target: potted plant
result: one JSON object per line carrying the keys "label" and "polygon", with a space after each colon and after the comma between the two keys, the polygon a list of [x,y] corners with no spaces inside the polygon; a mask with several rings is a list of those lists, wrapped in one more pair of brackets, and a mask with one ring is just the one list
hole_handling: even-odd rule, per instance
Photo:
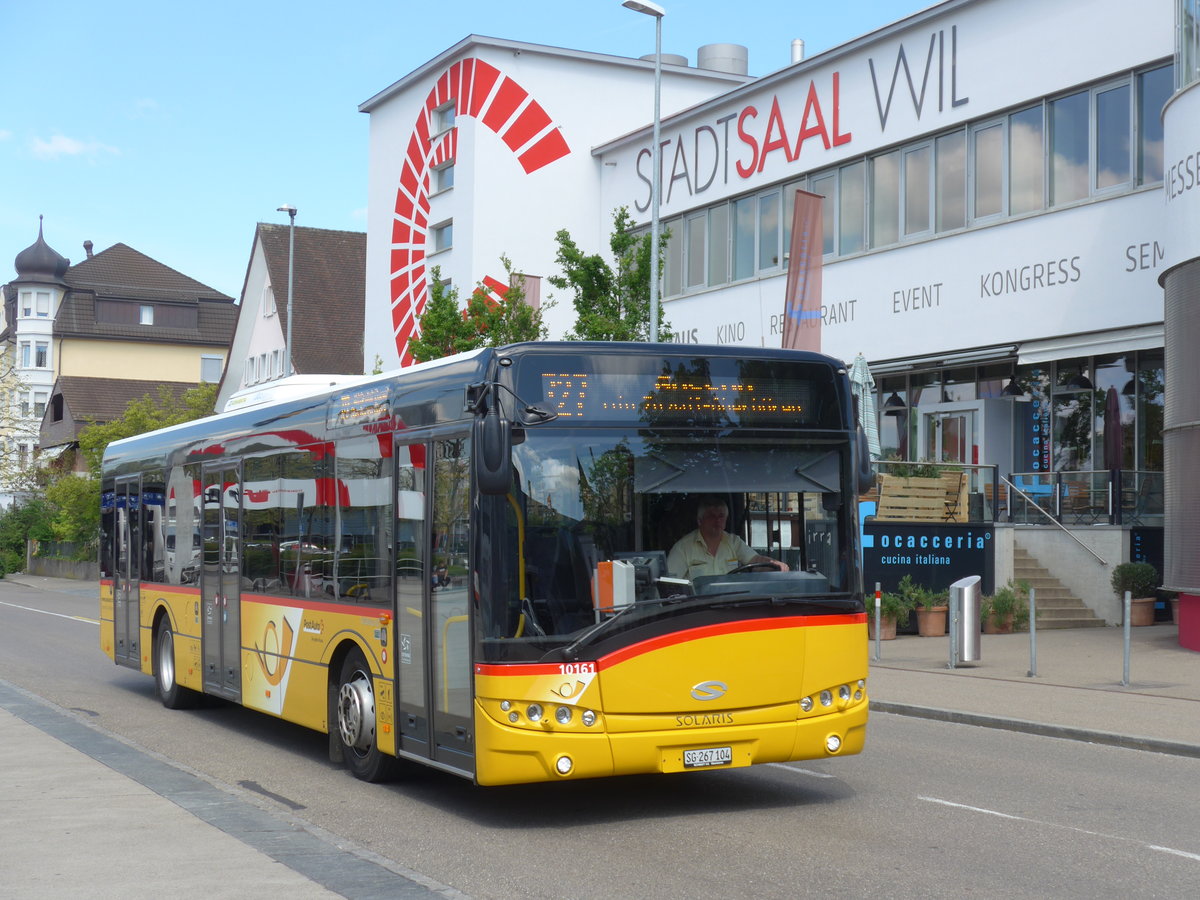
{"label": "potted plant", "polygon": [[1131,600],[1130,626],[1144,626],[1153,624],[1158,582],[1158,573],[1154,566],[1145,562],[1125,562],[1114,567],[1111,578],[1111,583],[1118,600],[1123,601],[1125,592],[1130,592]]}
{"label": "potted plant", "polygon": [[936,592],[915,583],[910,575],[905,575],[898,586],[898,593],[917,614],[918,634],[922,636],[941,636],[946,634],[946,628],[948,608],[948,592]]}
{"label": "potted plant", "polygon": [[[910,607],[900,594],[889,592],[883,592],[880,597],[879,607],[880,611],[880,640],[891,640],[896,638],[897,625],[906,625],[909,619]],[[865,604],[867,609],[869,638],[874,640],[876,599],[874,593],[866,595]]]}
{"label": "potted plant", "polygon": [[1028,600],[1028,586],[1026,582],[1015,583],[1010,579],[1006,584],[998,589],[992,596],[983,598],[981,606],[981,615],[984,633],[995,634],[1005,634],[1024,627],[1028,622],[1029,613]]}

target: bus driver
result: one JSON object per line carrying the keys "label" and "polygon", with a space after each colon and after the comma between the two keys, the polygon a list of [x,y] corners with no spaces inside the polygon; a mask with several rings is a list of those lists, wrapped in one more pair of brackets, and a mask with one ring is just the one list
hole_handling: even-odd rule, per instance
{"label": "bus driver", "polygon": [[689,533],[674,544],[667,557],[667,568],[671,576],[690,579],[703,575],[723,575],[738,567],[752,563],[770,564],[780,571],[789,571],[788,564],[757,553],[739,537],[725,531],[729,508],[724,500],[715,496],[705,496],[700,499],[697,509],[697,529]]}

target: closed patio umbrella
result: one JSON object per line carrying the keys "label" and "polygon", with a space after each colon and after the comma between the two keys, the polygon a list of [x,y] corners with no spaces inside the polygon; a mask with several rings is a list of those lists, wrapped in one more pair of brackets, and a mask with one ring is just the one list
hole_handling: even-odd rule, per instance
{"label": "closed patio umbrella", "polygon": [[858,400],[859,417],[867,439],[869,452],[872,461],[879,460],[881,453],[875,397],[875,382],[864,356],[860,352],[855,358],[848,371],[853,394]]}
{"label": "closed patio umbrella", "polygon": [[1103,427],[1104,467],[1110,471],[1117,470],[1122,467],[1123,457],[1123,431],[1121,421],[1120,400],[1116,388],[1110,386],[1106,393]]}

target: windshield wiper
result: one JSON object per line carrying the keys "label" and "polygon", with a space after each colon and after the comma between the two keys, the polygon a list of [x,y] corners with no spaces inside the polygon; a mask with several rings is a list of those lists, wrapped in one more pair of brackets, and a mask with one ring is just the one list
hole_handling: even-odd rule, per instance
{"label": "windshield wiper", "polygon": [[660,607],[694,599],[686,596],[675,596],[673,597],[639,601],[626,606],[609,618],[595,624],[568,645],[560,649],[552,650],[542,658],[547,659],[551,654],[560,653],[566,660],[575,660],[578,649],[601,634],[610,630],[612,626],[632,610],[639,609],[645,610],[651,607]]}

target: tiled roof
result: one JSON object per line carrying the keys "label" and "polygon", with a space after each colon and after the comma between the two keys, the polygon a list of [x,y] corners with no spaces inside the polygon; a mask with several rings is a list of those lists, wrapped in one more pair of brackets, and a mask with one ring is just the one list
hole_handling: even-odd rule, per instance
{"label": "tiled roof", "polygon": [[200,299],[223,300],[232,303],[232,298],[173,269],[122,243],[118,243],[67,269],[65,280],[72,288],[91,291],[102,297],[117,297],[127,299],[194,301]]}
{"label": "tiled roof", "polygon": [[[363,350],[366,234],[296,226],[294,247],[292,353],[296,371],[301,373],[360,374],[364,371]],[[258,231],[274,294],[281,328],[286,332],[289,246],[289,225],[259,223]]]}
{"label": "tiled roof", "polygon": [[[233,299],[123,244],[119,243],[68,269],[64,279],[69,287],[55,320],[55,336],[228,346],[232,338],[237,312]],[[113,299],[197,306],[197,328],[173,328],[160,325],[144,326],[96,322],[96,299]]]}
{"label": "tiled roof", "polygon": [[103,423],[112,421],[123,415],[129,402],[149,395],[154,400],[158,399],[160,386],[167,388],[174,399],[179,400],[186,391],[197,387],[198,383],[165,382],[129,379],[101,378],[77,376],[59,376],[53,394],[62,394],[65,405],[74,420],[82,424],[92,421]]}

